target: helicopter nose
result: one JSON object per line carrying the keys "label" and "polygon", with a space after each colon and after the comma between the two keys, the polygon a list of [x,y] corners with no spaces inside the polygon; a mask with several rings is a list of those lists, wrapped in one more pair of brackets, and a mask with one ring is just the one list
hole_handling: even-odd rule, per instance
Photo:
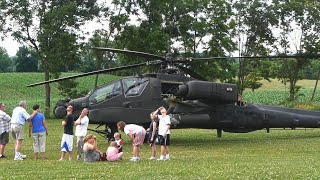
{"label": "helicopter nose", "polygon": [[74,109],[75,110],[81,109],[88,107],[88,97],[83,97],[81,98],[73,99],[69,102],[71,106],[72,105]]}
{"label": "helicopter nose", "polygon": [[67,113],[66,112],[66,107],[64,106],[59,106],[54,109],[54,114],[57,118],[61,118],[65,117]]}

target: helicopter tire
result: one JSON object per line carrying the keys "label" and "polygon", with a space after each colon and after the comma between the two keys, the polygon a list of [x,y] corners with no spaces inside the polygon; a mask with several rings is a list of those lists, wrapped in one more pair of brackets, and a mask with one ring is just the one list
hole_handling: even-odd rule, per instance
{"label": "helicopter tire", "polygon": [[54,110],[54,115],[58,118],[64,118],[66,115],[66,107],[64,106],[57,106]]}

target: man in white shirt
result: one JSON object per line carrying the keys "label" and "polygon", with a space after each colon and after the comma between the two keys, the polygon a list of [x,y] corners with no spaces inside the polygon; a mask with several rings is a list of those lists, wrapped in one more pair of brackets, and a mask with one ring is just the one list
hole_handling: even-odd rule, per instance
{"label": "man in white shirt", "polygon": [[27,104],[25,100],[21,100],[19,104],[19,107],[16,107],[13,111],[11,121],[11,130],[13,138],[16,140],[14,147],[15,149],[15,156],[14,160],[23,160],[26,156],[22,154],[21,155],[21,150],[22,142],[24,138],[24,126],[26,121],[28,121],[34,117],[38,112],[38,110],[33,111],[32,115],[30,115],[26,112]]}
{"label": "man in white shirt", "polygon": [[83,141],[85,137],[87,134],[87,130],[89,122],[88,113],[89,112],[88,108],[84,108],[81,113],[79,117],[76,121],[75,123],[76,127],[75,136],[77,136],[77,160],[81,160],[81,159],[83,156],[83,147],[84,143]]}

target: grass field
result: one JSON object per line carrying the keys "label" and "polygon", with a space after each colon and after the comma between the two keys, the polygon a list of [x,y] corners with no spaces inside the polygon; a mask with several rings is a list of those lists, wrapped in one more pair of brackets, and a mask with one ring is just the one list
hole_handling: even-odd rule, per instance
{"label": "grass field", "polygon": [[[243,134],[223,133],[221,138],[216,138],[216,130],[190,129],[172,129],[171,157],[171,161],[160,162],[147,160],[151,154],[150,146],[143,145],[141,155],[143,160],[139,162],[128,162],[131,155],[131,148],[128,138],[123,135],[125,144],[124,148],[125,154],[124,160],[117,162],[105,162],[87,163],[77,160],[60,162],[60,142],[63,130],[61,126],[61,120],[53,119],[48,119],[49,133],[47,140],[47,160],[33,160],[32,139],[27,137],[25,139],[22,152],[28,156],[24,161],[13,161],[14,155],[13,140],[8,144],[5,153],[8,159],[0,159],[0,179],[110,179],[231,179],[320,179],[320,129],[296,130],[273,130],[269,133],[263,130]],[[0,101],[4,102],[10,107],[6,110],[10,115],[13,109],[21,99],[25,99],[31,104],[37,103],[43,104],[45,98],[43,87],[26,88],[27,84],[43,81],[43,75],[36,73],[20,73],[0,74]],[[265,82],[262,89],[255,92],[247,90],[245,94],[245,100],[249,102],[272,104],[280,104],[285,98],[285,87],[275,80],[269,84]],[[94,77],[79,78],[81,90],[93,88]],[[311,92],[315,81],[305,81],[301,81],[304,90],[307,94]],[[56,84],[52,84],[52,104],[61,98],[56,88]],[[98,135],[99,149],[103,152],[107,147],[104,138]],[[118,78],[103,75],[99,80],[99,84]],[[318,89],[316,103],[320,103],[320,93]],[[89,127],[96,128],[95,124]],[[28,128],[25,127],[25,134]]]}
{"label": "grass field", "polygon": [[[186,129],[172,129],[171,160],[162,162],[147,160],[151,153],[150,146],[143,145],[141,155],[143,160],[139,162],[128,162],[131,155],[131,146],[127,137],[123,136],[125,145],[124,148],[125,155],[123,160],[119,162],[103,162],[87,163],[75,160],[71,161],[57,161],[60,157],[59,146],[60,148],[60,139],[63,131],[59,120],[48,119],[49,133],[47,140],[47,160],[33,160],[32,142],[31,138],[26,137],[22,152],[28,156],[24,161],[13,161],[14,155],[13,142],[11,138],[6,150],[7,159],[0,159],[0,179],[110,179],[108,178],[117,179],[320,179],[320,157],[319,153],[320,145],[320,129],[308,130],[271,130],[270,134],[265,131],[259,131],[243,134],[223,133],[222,139],[216,138],[216,130]],[[100,136],[98,136],[99,149],[104,150],[107,148],[105,140]]]}

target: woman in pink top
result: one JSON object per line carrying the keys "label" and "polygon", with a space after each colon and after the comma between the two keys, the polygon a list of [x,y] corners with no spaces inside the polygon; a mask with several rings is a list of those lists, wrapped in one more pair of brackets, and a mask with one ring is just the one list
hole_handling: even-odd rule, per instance
{"label": "woman in pink top", "polygon": [[140,159],[140,147],[143,143],[145,136],[146,132],[144,128],[141,126],[134,124],[130,124],[126,125],[126,123],[122,121],[121,121],[117,123],[117,128],[125,133],[130,139],[132,143],[133,149],[133,157],[129,160],[132,161],[139,161]]}
{"label": "woman in pink top", "polygon": [[113,140],[110,144],[110,145],[107,150],[106,155],[107,153],[107,160],[109,161],[113,161],[122,160],[123,154],[123,152],[118,153],[120,152],[118,152],[118,147],[116,142],[114,141]]}

